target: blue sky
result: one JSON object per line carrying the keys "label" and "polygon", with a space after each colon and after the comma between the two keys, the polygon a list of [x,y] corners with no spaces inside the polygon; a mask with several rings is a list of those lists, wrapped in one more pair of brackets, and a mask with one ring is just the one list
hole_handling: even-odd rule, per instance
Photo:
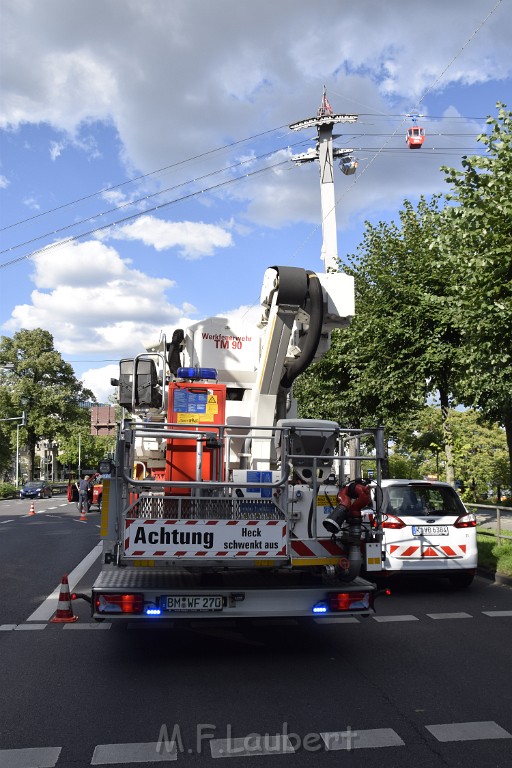
{"label": "blue sky", "polygon": [[[499,99],[511,107],[512,61],[512,12],[510,0],[442,0],[399,2],[324,0],[323,4],[289,0],[243,3],[232,0],[122,0],[0,0],[0,334],[11,335],[21,328],[43,327],[53,333],[56,347],[102,401],[112,392],[109,382],[116,370],[115,360],[138,353],[145,341],[210,315],[253,317],[266,267],[290,264],[320,270],[321,226],[318,167],[294,165],[292,155],[314,146],[314,131],[291,132],[287,125],[317,113],[324,83],[334,111],[360,115],[355,126],[341,125],[335,145],[353,148],[360,165],[356,176],[336,175],[338,247],[342,259],[362,241],[365,220],[394,219],[405,200],[447,191],[440,165],[459,166],[462,155],[478,150],[476,139]],[[404,138],[410,111],[419,111],[428,136],[421,151],[408,151]]]}

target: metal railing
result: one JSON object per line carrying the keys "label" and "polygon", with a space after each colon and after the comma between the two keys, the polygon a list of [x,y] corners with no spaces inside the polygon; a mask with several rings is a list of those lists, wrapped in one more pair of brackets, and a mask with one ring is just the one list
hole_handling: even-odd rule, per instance
{"label": "metal railing", "polygon": [[489,510],[496,514],[496,534],[492,531],[488,531],[480,530],[479,533],[496,536],[498,545],[500,545],[502,539],[508,540],[512,541],[512,536],[509,536],[502,533],[502,522],[501,513],[504,512],[510,516],[510,520],[509,525],[512,526],[512,508],[501,506],[470,503],[465,503],[465,505],[468,509],[472,509],[477,514],[479,510]]}

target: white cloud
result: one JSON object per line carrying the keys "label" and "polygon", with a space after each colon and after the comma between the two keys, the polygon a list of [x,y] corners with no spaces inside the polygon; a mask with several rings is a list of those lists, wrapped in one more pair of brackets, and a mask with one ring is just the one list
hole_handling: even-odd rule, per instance
{"label": "white cloud", "polygon": [[109,402],[109,397],[115,394],[115,388],[110,383],[111,378],[118,378],[119,372],[119,368],[118,364],[109,364],[109,365],[97,368],[92,368],[84,371],[80,377],[85,387],[93,391],[99,403],[105,403]]}
{"label": "white cloud", "polygon": [[4,175],[0,175],[0,188],[7,188],[9,184],[9,180]]}
{"label": "white cloud", "polygon": [[184,258],[192,260],[212,255],[217,248],[225,248],[233,245],[231,233],[218,226],[201,222],[182,221],[178,222],[170,222],[146,215],[137,219],[132,223],[111,231],[110,236],[118,239],[141,240],[145,245],[149,245],[160,251],[178,247],[180,253]]}
{"label": "white cloud", "polygon": [[[140,168],[155,169],[164,156],[189,157],[199,148],[218,146],[225,135],[247,136],[271,125],[285,124],[291,115],[302,116],[304,104],[317,104],[322,83],[342,88],[347,75],[364,75],[373,81],[380,95],[399,97],[413,106],[427,88],[443,89],[452,83],[479,83],[511,76],[512,64],[510,56],[511,18],[505,2],[481,25],[490,9],[477,0],[466,0],[462,13],[460,4],[431,0],[427,8],[410,6],[405,14],[402,0],[389,0],[385,3],[363,0],[349,5],[338,0],[325,0],[320,13],[316,4],[262,0],[257,5],[231,0],[205,3],[201,0],[143,3],[124,1],[121,13],[117,0],[69,0],[63,5],[60,0],[26,0],[3,8],[3,41],[0,65],[5,84],[0,126],[17,126],[24,122],[48,122],[72,134],[87,120],[112,120],[132,162]],[[21,50],[30,51],[30,57],[19,56]],[[345,90],[350,98],[359,94]]]}
{"label": "white cloud", "polygon": [[65,355],[93,353],[122,355],[139,348],[141,341],[149,336],[158,336],[163,324],[175,326],[181,317],[195,310],[188,302],[182,308],[169,303],[165,292],[174,287],[174,281],[166,277],[153,278],[129,266],[129,262],[120,258],[115,249],[97,241],[76,244],[62,244],[57,249],[44,252],[33,258],[35,271],[32,277],[37,289],[31,292],[31,303],[16,306],[4,328],[10,332],[21,328],[43,327],[53,333],[56,347]]}

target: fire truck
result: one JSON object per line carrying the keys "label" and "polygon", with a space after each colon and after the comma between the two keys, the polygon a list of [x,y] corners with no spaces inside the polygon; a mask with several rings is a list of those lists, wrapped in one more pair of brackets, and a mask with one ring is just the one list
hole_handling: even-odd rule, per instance
{"label": "fire truck", "polygon": [[[99,468],[104,477],[101,531],[103,539],[103,565],[92,591],[93,619],[317,616],[372,614],[376,587],[366,577],[381,569],[381,527],[378,515],[360,514],[370,503],[369,489],[362,480],[347,481],[347,468],[364,457],[376,461],[376,480],[380,480],[384,446],[382,426],[367,430],[344,429],[334,421],[298,418],[291,387],[297,376],[329,349],[331,331],[348,323],[354,311],[353,278],[341,273],[318,273],[297,267],[272,267],[265,272],[261,297],[262,315],[258,328],[215,317],[176,331],[134,358],[120,360],[119,378],[113,381],[124,416],[120,424],[115,462]],[[360,439],[367,446],[365,455],[356,455],[350,446]]]}
{"label": "fire truck", "polygon": [[[334,615],[371,615],[377,588],[368,577],[382,569],[382,525],[379,513],[370,511],[370,488],[358,477],[357,462],[367,457],[376,462],[374,477],[379,485],[384,449],[383,427],[365,430],[345,429],[334,421],[299,418],[292,388],[296,378],[329,350],[332,331],[348,325],[354,313],[354,278],[338,271],[333,176],[333,125],[357,120],[355,115],[334,114],[325,93],[316,116],[289,126],[293,130],[317,126],[317,150],[295,158],[298,164],[316,159],[320,164],[324,272],[289,266],[270,266],[263,275],[260,320],[253,325],[216,316],[165,335],[134,358],[121,360],[115,386],[123,415],[119,428],[115,461],[99,467],[103,480],[101,531],[103,542],[102,569],[91,590],[93,619],[177,620],[186,618],[315,617],[319,620]],[[342,149],[344,160],[353,150]]]}

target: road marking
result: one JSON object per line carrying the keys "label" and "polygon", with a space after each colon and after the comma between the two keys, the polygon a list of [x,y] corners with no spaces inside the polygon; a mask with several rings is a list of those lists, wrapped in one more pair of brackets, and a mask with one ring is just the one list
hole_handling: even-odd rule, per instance
{"label": "road marking", "polygon": [[426,726],[426,727],[438,741],[442,742],[465,741],[470,741],[486,739],[499,739],[512,738],[512,735],[493,721],[476,722],[456,723]]}
{"label": "road marking", "polygon": [[[73,591],[76,585],[102,553],[102,542],[99,542],[91,551],[68,576],[68,580],[70,592]],[[48,621],[56,611],[60,593],[61,584],[59,584],[51,594],[46,599],[26,620],[27,622],[36,621]]]}
{"label": "road marking", "polygon": [[4,625],[0,625],[0,631],[11,631],[15,629],[17,625],[15,624],[2,624]]}
{"label": "road marking", "polygon": [[162,750],[162,745],[158,742],[148,742],[150,743],[114,744],[99,745],[95,748],[90,765],[121,764],[156,762],[164,762],[177,760],[177,750],[176,745],[173,741],[169,745],[169,749]]}
{"label": "road marking", "polygon": [[463,612],[456,612],[452,613],[439,613],[427,614],[427,616],[431,618],[436,620],[451,619],[462,619],[473,618],[473,616],[467,613]]}
{"label": "road marking", "polygon": [[47,747],[44,748],[10,749],[0,750],[0,764],[1,768],[51,768],[56,765],[62,748],[60,747]]}
{"label": "road marking", "polygon": [[411,615],[407,615],[377,616],[371,616],[374,620],[380,623],[393,622],[397,622],[414,621],[419,620],[417,616]]}
{"label": "road marking", "polygon": [[45,629],[47,625],[45,624],[20,624],[14,627],[15,631],[30,630],[41,630]]}
{"label": "road marking", "polygon": [[210,748],[212,758],[220,758],[254,756],[261,755],[294,753],[295,750],[288,737],[284,734],[268,735],[270,734],[254,734],[242,738],[222,739],[214,739],[210,740]]}
{"label": "road marking", "polygon": [[512,610],[505,610],[501,611],[483,611],[482,613],[490,617],[512,616]]}
{"label": "road marking", "polygon": [[389,728],[366,730],[352,730],[349,726],[346,731],[321,733],[320,735],[325,743],[327,750],[331,751],[344,750],[349,751],[360,748],[376,748],[398,746],[405,746],[404,742],[394,730]]}
{"label": "road marking", "polygon": [[100,630],[111,629],[112,623],[104,622],[106,623],[82,623],[64,624],[62,629],[69,630]]}
{"label": "road marking", "polygon": [[325,624],[359,624],[361,623],[357,617],[348,617],[330,617],[320,618],[318,617],[314,618],[314,622],[320,625]]}
{"label": "road marking", "polygon": [[1,524],[6,524],[12,522],[14,522],[14,520],[8,520],[4,521],[1,521],[0,525]]}

